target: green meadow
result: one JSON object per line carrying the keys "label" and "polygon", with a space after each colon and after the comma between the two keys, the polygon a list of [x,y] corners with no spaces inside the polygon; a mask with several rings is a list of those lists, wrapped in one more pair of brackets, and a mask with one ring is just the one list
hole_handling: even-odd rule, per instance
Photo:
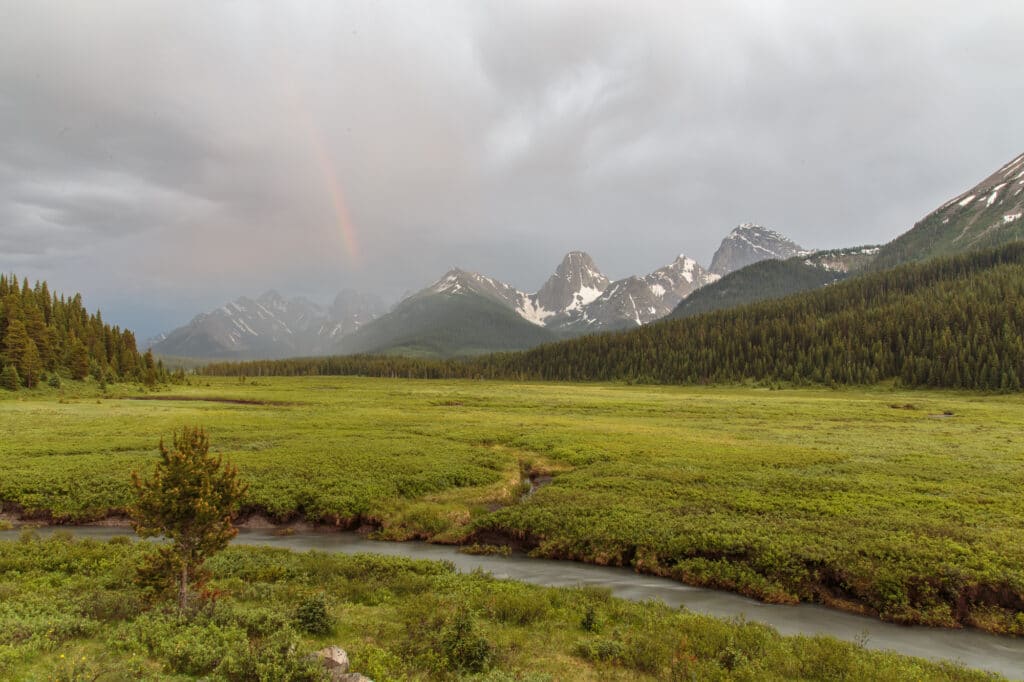
{"label": "green meadow", "polygon": [[724,680],[899,680],[961,682],[1003,679],[996,675],[879,652],[827,638],[781,637],[767,626],[702,617],[655,603],[638,604],[615,599],[600,589],[543,588],[495,579],[481,573],[459,575],[447,564],[372,555],[339,555],[233,546],[207,562],[211,576],[203,604],[186,618],[150,587],[141,587],[133,572],[153,547],[116,537],[107,543],[56,536],[45,541],[23,534],[21,541],[0,542],[0,679],[18,681],[220,680],[229,682],[328,681],[307,655],[329,644],[343,643],[355,669],[378,682],[467,679],[482,682],[554,682],[560,680]]}
{"label": "green meadow", "polygon": [[[281,521],[305,520],[364,530],[382,538],[514,546],[541,556],[620,565],[776,602],[814,601],[899,622],[978,627],[996,632],[1024,634],[1024,404],[1023,396],[887,390],[771,390],[739,387],[669,387],[311,377],[249,380],[205,378],[154,392],[117,384],[102,392],[91,383],[6,394],[0,402],[0,497],[8,514],[64,522],[85,522],[121,513],[130,500],[129,471],[148,471],[156,458],[156,443],[185,423],[206,426],[215,449],[238,466],[251,485],[248,510]],[[551,481],[527,496],[525,478]]]}

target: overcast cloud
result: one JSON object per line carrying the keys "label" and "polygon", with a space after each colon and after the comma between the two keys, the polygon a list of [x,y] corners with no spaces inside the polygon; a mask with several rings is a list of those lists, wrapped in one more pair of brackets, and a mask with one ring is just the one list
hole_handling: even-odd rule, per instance
{"label": "overcast cloud", "polygon": [[199,311],[270,288],[327,302],[343,286],[376,291],[391,299],[427,284],[453,265],[481,271],[533,292],[570,248],[587,250],[611,278],[652,271],[684,252],[707,265],[718,242],[737,222],[758,221],[816,249],[887,241],[1024,150],[1024,4],[1018,0],[969,2],[916,1],[502,2],[193,2],[0,0],[0,268],[81,292],[110,319],[147,335],[180,325]]}

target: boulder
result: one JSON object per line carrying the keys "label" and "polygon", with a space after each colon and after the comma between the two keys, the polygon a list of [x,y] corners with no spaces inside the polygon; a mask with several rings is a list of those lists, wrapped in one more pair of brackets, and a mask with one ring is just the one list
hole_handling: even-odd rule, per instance
{"label": "boulder", "polygon": [[316,655],[329,674],[332,682],[348,682],[348,673],[350,664],[348,656],[345,650],[337,646],[333,645],[325,648],[317,652]]}

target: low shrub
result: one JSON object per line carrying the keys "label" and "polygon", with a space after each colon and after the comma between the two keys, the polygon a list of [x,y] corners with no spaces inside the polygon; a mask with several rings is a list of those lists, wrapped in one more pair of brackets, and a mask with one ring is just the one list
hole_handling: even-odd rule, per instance
{"label": "low shrub", "polygon": [[441,650],[450,665],[457,669],[469,672],[479,672],[487,669],[492,664],[494,657],[494,652],[490,643],[478,632],[472,617],[468,610],[463,608],[458,610],[455,615],[442,632],[441,639]]}
{"label": "low shrub", "polygon": [[299,604],[295,613],[294,620],[299,629],[313,635],[327,635],[333,630],[333,621],[328,612],[324,594],[316,594],[304,598]]}

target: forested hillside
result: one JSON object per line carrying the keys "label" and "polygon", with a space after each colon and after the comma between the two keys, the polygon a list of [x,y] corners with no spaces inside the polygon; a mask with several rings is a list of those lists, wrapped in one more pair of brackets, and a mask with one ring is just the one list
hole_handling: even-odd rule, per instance
{"label": "forested hillside", "polygon": [[1024,368],[1024,244],[1015,243],[997,249],[916,264],[859,277],[815,291],[683,319],[661,322],[627,332],[589,336],[547,345],[526,352],[493,355],[466,362],[436,362],[365,357],[210,365],[204,370],[213,374],[347,374],[420,377],[473,377],[551,380],[692,383],[759,381],[827,384],[869,384],[892,379],[904,385],[1019,391]]}
{"label": "forested hillside", "polygon": [[90,375],[105,381],[122,380],[136,380],[153,383],[161,379],[164,373],[162,366],[154,361],[151,354],[139,355],[133,333],[104,323],[100,313],[90,314],[83,305],[80,293],[68,298],[51,293],[46,282],[38,282],[31,287],[26,277],[20,285],[17,277],[0,275],[0,371],[1,384],[6,388],[35,387],[45,374],[81,380]]}
{"label": "forested hillside", "polygon": [[492,299],[469,290],[452,294],[414,296],[400,303],[394,310],[342,340],[341,349],[348,353],[398,354],[419,357],[463,357],[477,355],[498,349],[510,351],[529,348],[556,338],[552,332],[529,322],[510,309]]}
{"label": "forested hillside", "polygon": [[760,261],[728,274],[717,281],[699,289],[681,301],[669,317],[676,318],[687,317],[765,300],[775,299],[825,286],[846,278],[865,269],[874,259],[880,247],[874,246],[853,247],[813,252],[784,260],[769,259]]}
{"label": "forested hillside", "polygon": [[734,307],[759,301],[779,298],[796,293],[815,289],[845,277],[845,273],[839,273],[810,265],[800,258],[793,258],[788,260],[764,260],[730,273],[717,282],[701,288],[682,301],[671,314],[669,318],[681,318]]}

